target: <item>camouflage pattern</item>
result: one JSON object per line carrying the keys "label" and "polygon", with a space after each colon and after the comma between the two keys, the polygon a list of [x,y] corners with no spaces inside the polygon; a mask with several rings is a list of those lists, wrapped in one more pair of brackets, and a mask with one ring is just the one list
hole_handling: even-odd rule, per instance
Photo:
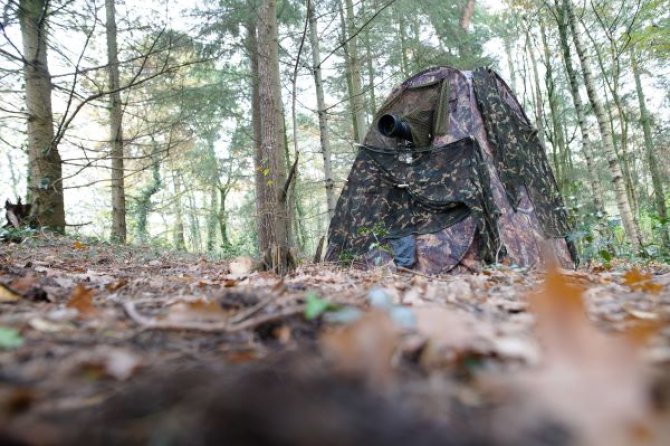
{"label": "camouflage pattern", "polygon": [[[482,263],[503,260],[520,265],[531,265],[541,261],[541,245],[551,238],[559,258],[567,266],[574,259],[564,239],[567,226],[565,218],[547,212],[547,203],[557,204],[557,191],[550,169],[544,179],[525,182],[509,181],[523,153],[532,152],[525,173],[544,172],[549,167],[542,146],[535,146],[528,135],[511,135],[512,141],[522,141],[523,148],[508,147],[516,143],[504,141],[504,134],[495,134],[495,141],[489,141],[491,119],[482,119],[477,98],[491,98],[483,104],[497,112],[504,106],[512,111],[522,124],[529,123],[511,91],[497,76],[483,80],[479,72],[464,72],[448,67],[433,67],[410,78],[395,88],[378,112],[359,152],[341,195],[329,229],[328,260],[358,258],[366,267],[392,261],[392,256],[386,244],[390,238],[414,234],[417,248],[415,269],[430,274],[476,270]],[[411,146],[395,138],[386,138],[377,131],[378,118],[387,112],[399,115],[411,126],[415,144]],[[548,187],[547,182],[554,187],[547,189],[549,200],[538,200],[543,216],[536,215],[537,192],[530,193],[533,187]],[[509,165],[504,163],[500,152],[514,153]],[[489,79],[495,79],[495,88],[501,92],[496,102]],[[507,132],[516,131],[520,124],[508,124]],[[516,122],[503,117],[502,122]],[[548,220],[551,224],[549,231],[545,227]],[[475,95],[474,85],[481,89]]]}
{"label": "camouflage pattern", "polygon": [[481,257],[491,260],[499,243],[495,221],[497,213],[489,188],[490,180],[477,141],[468,137],[441,147],[427,148],[405,151],[362,146],[352,169],[357,174],[350,177],[341,198],[332,221],[329,236],[329,246],[356,256],[366,253],[373,244],[382,245],[389,239],[402,237],[412,234],[431,234],[453,226],[471,215],[474,219],[481,238]]}
{"label": "camouflage pattern", "polygon": [[[484,68],[480,68],[472,73],[472,82],[481,117],[484,121],[487,137],[492,149],[496,169],[504,186],[508,200],[514,211],[526,209],[528,215],[532,214],[539,223],[544,238],[566,238],[571,230],[566,209],[537,130],[533,128],[527,116],[507,85],[494,71]],[[565,239],[573,261],[577,260],[576,250],[573,244]],[[530,202],[525,202],[526,197]]]}

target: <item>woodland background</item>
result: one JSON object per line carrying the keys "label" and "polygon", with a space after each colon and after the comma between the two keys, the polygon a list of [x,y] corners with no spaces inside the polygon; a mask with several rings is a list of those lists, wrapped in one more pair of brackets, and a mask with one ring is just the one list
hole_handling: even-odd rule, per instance
{"label": "woodland background", "polygon": [[430,65],[444,64],[466,69],[488,65],[503,74],[538,129],[576,228],[573,234],[583,258],[608,262],[615,256],[666,257],[669,246],[667,204],[670,150],[670,5],[667,0],[529,0],[523,1],[361,0],[281,1],[229,0],[186,2],[95,0],[9,0],[3,5],[0,43],[0,190],[5,198],[37,202],[39,223],[53,229],[104,239],[208,253],[218,257],[254,255],[273,246],[295,246],[300,254],[311,257],[325,232],[337,198],[361,140],[376,111],[395,84]]}

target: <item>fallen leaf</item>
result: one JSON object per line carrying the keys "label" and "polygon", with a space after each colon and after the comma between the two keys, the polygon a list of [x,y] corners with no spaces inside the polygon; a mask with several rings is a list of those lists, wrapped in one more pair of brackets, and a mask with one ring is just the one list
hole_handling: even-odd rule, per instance
{"label": "fallen leaf", "polygon": [[352,324],[337,328],[327,332],[321,336],[320,342],[326,353],[332,360],[337,370],[344,374],[367,378],[370,384],[374,386],[384,388],[391,384],[393,377],[392,358],[399,341],[399,333],[395,325],[386,313],[381,311],[375,311],[367,314]]}
{"label": "fallen leaf", "polygon": [[17,348],[23,345],[24,340],[16,329],[8,327],[0,327],[0,349],[5,349],[7,350]]}
{"label": "fallen leaf", "polygon": [[[518,374],[516,378],[519,390],[526,400],[525,410],[517,407],[513,409],[517,421],[522,424],[542,413],[566,425],[579,437],[575,444],[635,444],[634,437],[636,429],[650,419],[649,380],[644,367],[640,361],[640,340],[637,334],[618,336],[608,335],[598,330],[588,318],[582,297],[584,290],[574,280],[562,275],[554,268],[547,273],[544,285],[531,296],[530,303],[537,320],[537,329],[543,349],[542,363],[539,368]],[[628,279],[631,284],[637,283],[640,276],[634,273]]]}
{"label": "fallen leaf", "polygon": [[223,286],[226,288],[235,287],[239,282],[239,281],[232,279],[225,279],[223,282]]}
{"label": "fallen leaf", "polygon": [[78,284],[71,294],[66,306],[77,310],[81,315],[90,315],[96,312],[92,299],[93,297],[94,291],[81,284]]}
{"label": "fallen leaf", "polygon": [[22,296],[10,288],[3,284],[0,284],[0,302],[15,302],[21,300]]}
{"label": "fallen leaf", "polygon": [[112,283],[105,285],[105,287],[108,291],[113,292],[114,292],[127,285],[128,281],[127,279],[123,278],[121,278]]}
{"label": "fallen leaf", "polygon": [[245,257],[238,257],[229,263],[229,268],[230,274],[236,276],[240,276],[248,274],[254,271],[254,262],[252,258],[244,256]]}
{"label": "fallen leaf", "polygon": [[652,276],[649,274],[643,273],[637,268],[633,268],[623,275],[624,283],[629,286],[631,290],[648,292],[654,294],[658,294],[663,290],[663,286],[652,281]]}
{"label": "fallen leaf", "polygon": [[105,370],[108,375],[118,380],[125,380],[131,377],[141,364],[141,358],[137,355],[128,350],[122,349],[112,349],[107,353],[107,357],[105,363]]}
{"label": "fallen leaf", "polygon": [[78,240],[74,242],[73,247],[73,248],[77,250],[81,250],[84,249],[85,246],[79,241]]}
{"label": "fallen leaf", "polygon": [[164,318],[164,321],[179,324],[183,323],[202,322],[208,322],[226,321],[228,318],[228,313],[215,301],[210,301],[202,299],[192,301],[176,303],[170,306],[168,312]]}

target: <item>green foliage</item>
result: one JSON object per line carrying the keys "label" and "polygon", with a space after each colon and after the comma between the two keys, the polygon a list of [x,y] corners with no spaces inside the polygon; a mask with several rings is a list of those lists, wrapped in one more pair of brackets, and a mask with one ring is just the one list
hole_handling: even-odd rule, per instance
{"label": "green foliage", "polygon": [[24,340],[16,329],[7,327],[0,327],[0,349],[8,350],[17,348],[23,345]]}
{"label": "green foliage", "polygon": [[336,306],[321,298],[314,292],[310,290],[305,297],[306,301],[305,313],[304,314],[306,319],[313,320],[317,318],[327,312],[332,311],[336,311],[340,306]]}

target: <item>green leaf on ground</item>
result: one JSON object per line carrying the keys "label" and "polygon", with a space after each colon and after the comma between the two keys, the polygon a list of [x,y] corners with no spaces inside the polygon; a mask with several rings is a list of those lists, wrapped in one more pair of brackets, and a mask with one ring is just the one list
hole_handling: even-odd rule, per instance
{"label": "green leaf on ground", "polygon": [[0,349],[12,349],[20,347],[24,342],[24,340],[16,329],[12,328],[4,327],[0,327]]}

